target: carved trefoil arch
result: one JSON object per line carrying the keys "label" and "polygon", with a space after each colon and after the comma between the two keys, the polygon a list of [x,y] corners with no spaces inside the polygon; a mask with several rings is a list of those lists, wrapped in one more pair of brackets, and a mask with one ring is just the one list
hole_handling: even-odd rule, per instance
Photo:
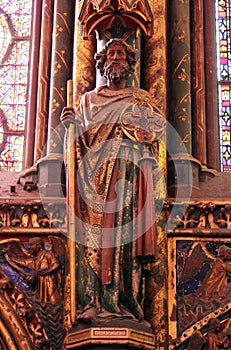
{"label": "carved trefoil arch", "polygon": [[104,0],[100,1],[94,0],[89,1],[85,0],[80,10],[79,16],[79,20],[81,24],[82,34],[85,39],[96,31],[99,36],[103,33],[107,32],[107,30],[114,28],[115,31],[119,31],[121,27],[126,28],[125,35],[128,35],[129,29],[134,33],[139,29],[148,37],[151,37],[153,33],[153,15],[147,0]]}

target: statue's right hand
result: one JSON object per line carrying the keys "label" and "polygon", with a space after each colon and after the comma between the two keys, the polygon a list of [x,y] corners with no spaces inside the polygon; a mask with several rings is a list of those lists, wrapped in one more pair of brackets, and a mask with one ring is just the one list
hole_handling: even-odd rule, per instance
{"label": "statue's right hand", "polygon": [[75,123],[76,122],[75,119],[75,112],[74,108],[70,107],[64,107],[61,114],[60,119],[65,128],[68,128],[71,123]]}

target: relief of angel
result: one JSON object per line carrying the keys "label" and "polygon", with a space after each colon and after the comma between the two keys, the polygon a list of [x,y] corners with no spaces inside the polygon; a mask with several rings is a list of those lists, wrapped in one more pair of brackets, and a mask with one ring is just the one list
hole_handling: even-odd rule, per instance
{"label": "relief of angel", "polygon": [[230,295],[231,291],[231,247],[223,242],[213,242],[209,241],[205,242],[187,242],[183,241],[178,246],[177,271],[177,312],[179,332],[181,332],[211,313],[213,313],[218,309],[223,306],[230,303],[231,299]]}
{"label": "relief of angel", "polygon": [[[203,297],[209,296],[218,297],[224,291],[227,286],[228,278],[231,277],[231,248],[228,246],[223,244],[219,246],[216,250],[218,254],[216,256],[210,253],[204,244],[201,242],[192,246],[183,266],[182,271],[179,277],[179,289],[181,290],[181,294],[190,294],[190,291],[195,293]],[[192,287],[194,284],[194,288]]]}
{"label": "relief of angel", "polygon": [[225,245],[221,245],[217,250],[218,256],[214,260],[211,269],[207,274],[204,279],[202,285],[198,291],[203,295],[208,296],[215,296],[213,297],[219,296],[220,293],[224,291],[227,284],[227,278],[231,276],[231,248]]}
{"label": "relief of angel", "polygon": [[207,341],[206,345],[205,350],[215,350],[230,349],[229,342],[229,337],[222,329],[221,322],[217,319],[216,318],[212,318],[209,322],[209,330],[207,336]]}
{"label": "relief of angel", "polygon": [[[55,303],[59,301],[61,296],[61,264],[56,254],[51,250],[46,250],[43,240],[39,237],[33,237],[28,240],[28,251],[18,240],[14,240],[5,244],[1,244],[1,249],[8,264],[27,281],[29,285],[35,286],[35,299],[43,303],[52,302],[50,303]],[[50,236],[48,236],[54,251],[55,244],[57,246],[57,242],[54,237]],[[63,256],[64,250],[61,244],[61,249],[59,249],[59,254]]]}
{"label": "relief of angel", "polygon": [[187,350],[221,350],[230,349],[230,327],[226,328],[223,328],[223,326],[220,320],[216,318],[212,317],[214,318],[209,319],[208,326],[208,330],[207,334],[203,334],[199,331],[197,330],[192,334]]}

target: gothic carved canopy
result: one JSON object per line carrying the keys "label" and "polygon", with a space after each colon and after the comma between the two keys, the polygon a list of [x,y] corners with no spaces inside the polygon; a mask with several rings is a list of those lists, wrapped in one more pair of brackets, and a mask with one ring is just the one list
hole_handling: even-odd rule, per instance
{"label": "gothic carved canopy", "polygon": [[102,0],[104,1],[94,0],[88,1],[84,0],[80,13],[79,18],[82,28],[82,34],[84,38],[96,31],[100,35],[108,29],[114,28],[114,31],[120,31],[120,27],[128,28],[135,32],[138,28],[142,30],[146,36],[152,36],[152,28],[153,18],[151,10],[147,1],[145,0]]}

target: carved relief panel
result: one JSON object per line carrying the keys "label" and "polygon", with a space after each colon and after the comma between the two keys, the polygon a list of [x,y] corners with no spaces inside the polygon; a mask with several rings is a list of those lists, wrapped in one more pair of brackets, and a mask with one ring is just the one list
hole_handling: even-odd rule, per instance
{"label": "carved relief panel", "polygon": [[166,212],[169,224],[168,239],[168,307],[169,329],[169,348],[178,350],[185,349],[189,350],[212,349],[231,349],[231,343],[231,245],[230,218],[230,205],[226,203],[206,202],[194,202],[187,206],[182,205],[176,206],[174,211],[171,203]]}

